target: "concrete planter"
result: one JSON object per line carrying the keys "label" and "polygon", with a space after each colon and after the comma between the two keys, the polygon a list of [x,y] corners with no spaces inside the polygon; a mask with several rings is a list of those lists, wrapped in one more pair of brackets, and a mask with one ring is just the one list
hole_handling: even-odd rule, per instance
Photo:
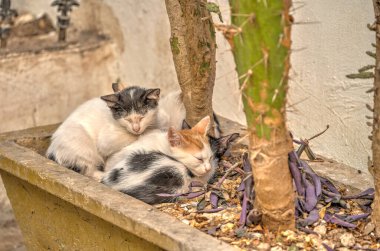
{"label": "concrete planter", "polygon": [[219,250],[236,250],[235,248],[182,223],[173,217],[163,213],[140,201],[111,189],[86,177],[69,170],[44,157],[43,155],[49,143],[50,136],[57,126],[38,127],[21,131],[8,133],[0,135],[0,172],[17,220],[23,234],[27,250],[175,250]]}

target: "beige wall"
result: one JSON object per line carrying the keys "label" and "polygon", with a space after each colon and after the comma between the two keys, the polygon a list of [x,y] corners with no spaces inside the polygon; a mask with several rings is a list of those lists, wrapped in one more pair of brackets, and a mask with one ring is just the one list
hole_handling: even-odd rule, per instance
{"label": "beige wall", "polygon": [[[373,20],[372,1],[354,0],[349,1],[343,0],[305,0],[295,2],[295,7],[305,6],[296,10],[294,14],[296,22],[310,22],[310,24],[297,24],[293,26],[293,45],[291,78],[288,103],[292,104],[302,101],[288,112],[289,126],[296,136],[308,137],[324,128],[327,123],[332,127],[326,134],[312,142],[312,146],[316,153],[328,156],[359,169],[365,170],[367,157],[370,153],[370,143],[367,139],[370,129],[366,126],[364,115],[369,114],[365,108],[365,103],[372,101],[372,96],[364,92],[372,85],[370,80],[352,80],[345,78],[346,74],[354,72],[361,66],[371,63],[371,59],[363,53],[370,48],[374,35],[368,31],[365,25]],[[178,86],[168,41],[170,32],[164,1],[108,0],[82,0],[80,8],[74,11],[73,23],[81,29],[96,29],[111,34],[118,46],[120,57],[116,63],[118,75],[125,81],[131,84],[150,86],[160,86],[165,92]],[[236,121],[244,123],[244,115],[241,111],[237,80],[232,56],[227,42],[218,34],[217,74],[214,99],[214,107],[217,112]],[[28,0],[12,1],[19,6],[37,13],[48,10],[55,13],[49,6],[49,1],[41,0],[29,1]],[[225,20],[229,20],[227,0],[216,0],[220,4]]]}
{"label": "beige wall", "polygon": [[[177,80],[169,44],[170,28],[164,1],[113,0],[82,0],[79,9],[74,9],[72,23],[79,29],[96,29],[111,35],[116,41],[120,50],[120,57],[118,61],[119,77],[124,81],[132,85],[153,86],[159,86],[165,92],[178,88]],[[229,46],[221,34],[217,34],[218,50],[217,57],[218,63],[215,87],[214,104],[215,111],[219,114],[227,116],[231,119],[244,123],[245,118],[241,108],[239,109],[240,98],[238,94],[238,86],[232,54],[229,50]],[[55,18],[55,13],[46,0],[21,0],[15,1],[15,7],[28,10],[36,14],[40,14],[47,11]],[[229,20],[229,12],[226,6],[228,0],[218,1],[224,4],[222,8],[225,19]]]}
{"label": "beige wall", "polygon": [[[366,24],[374,22],[373,14],[372,1],[354,0],[347,1],[343,0],[306,0],[304,6],[295,12],[295,22],[310,22],[310,24],[298,24],[293,26],[293,45],[291,78],[289,93],[289,104],[300,102],[288,115],[289,127],[297,136],[309,137],[321,130],[329,123],[330,129],[326,134],[312,141],[312,147],[318,153],[362,170],[367,170],[367,158],[370,154],[370,143],[368,136],[371,130],[366,124],[365,115],[372,115],[365,107],[366,103],[373,103],[372,94],[365,93],[373,84],[372,80],[354,80],[346,78],[346,74],[357,72],[358,68],[373,63],[374,59],[366,55],[364,51],[373,50],[371,45],[374,41],[374,33],[366,29]],[[300,2],[295,7],[300,6]]]}

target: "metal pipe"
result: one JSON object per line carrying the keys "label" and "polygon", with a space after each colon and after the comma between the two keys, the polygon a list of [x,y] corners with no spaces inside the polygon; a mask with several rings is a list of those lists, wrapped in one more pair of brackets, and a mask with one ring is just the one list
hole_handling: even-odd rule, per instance
{"label": "metal pipe", "polygon": [[73,7],[75,7],[79,6],[79,2],[76,0],[56,0],[52,2],[51,6],[57,6],[59,14],[57,17],[58,35],[58,41],[66,41],[66,31],[70,24],[70,18],[69,14],[72,10]]}
{"label": "metal pipe", "polygon": [[13,23],[13,18],[17,16],[17,12],[15,10],[11,9],[11,0],[0,0],[0,48],[5,48],[7,44],[7,41],[10,35],[11,31],[11,26]]}

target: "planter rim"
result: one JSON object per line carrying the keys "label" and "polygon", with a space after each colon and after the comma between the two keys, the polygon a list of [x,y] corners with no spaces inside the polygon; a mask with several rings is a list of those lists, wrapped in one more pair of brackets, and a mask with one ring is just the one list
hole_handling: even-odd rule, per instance
{"label": "planter rim", "polygon": [[90,213],[162,248],[168,250],[202,250],[206,251],[223,250],[238,250],[238,249],[181,222],[174,217],[160,211],[154,207],[125,194],[116,191],[96,181],[67,169],[48,159],[28,148],[19,145],[14,141],[25,138],[43,138],[50,137],[58,125],[51,125],[24,130],[0,134],[0,169],[25,181]]}

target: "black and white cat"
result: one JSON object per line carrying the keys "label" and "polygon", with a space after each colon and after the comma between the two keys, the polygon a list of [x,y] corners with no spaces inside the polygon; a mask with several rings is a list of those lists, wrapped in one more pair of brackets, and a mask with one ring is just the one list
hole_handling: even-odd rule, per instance
{"label": "black and white cat", "polygon": [[191,129],[177,130],[171,127],[167,132],[157,130],[146,134],[140,137],[139,140],[124,148],[108,160],[106,166],[107,172],[101,182],[117,190],[132,196],[145,202],[151,204],[166,202],[170,202],[173,198],[162,197],[158,196],[159,193],[168,193],[172,194],[177,193],[187,192],[190,182],[196,180],[206,184],[214,174],[220,159],[228,148],[229,144],[239,136],[235,133],[218,139],[206,136],[211,119],[207,116],[198,123]]}
{"label": "black and white cat", "polygon": [[80,106],[63,122],[52,136],[51,143],[46,154],[47,157],[68,168],[80,173],[97,178],[104,173],[97,172],[103,170],[105,159],[125,146],[135,141],[140,134],[151,128],[157,128],[158,124],[158,104],[160,96],[160,89],[147,89],[134,86],[120,90],[118,84],[113,84],[113,89],[115,93],[97,98],[91,99]]}

